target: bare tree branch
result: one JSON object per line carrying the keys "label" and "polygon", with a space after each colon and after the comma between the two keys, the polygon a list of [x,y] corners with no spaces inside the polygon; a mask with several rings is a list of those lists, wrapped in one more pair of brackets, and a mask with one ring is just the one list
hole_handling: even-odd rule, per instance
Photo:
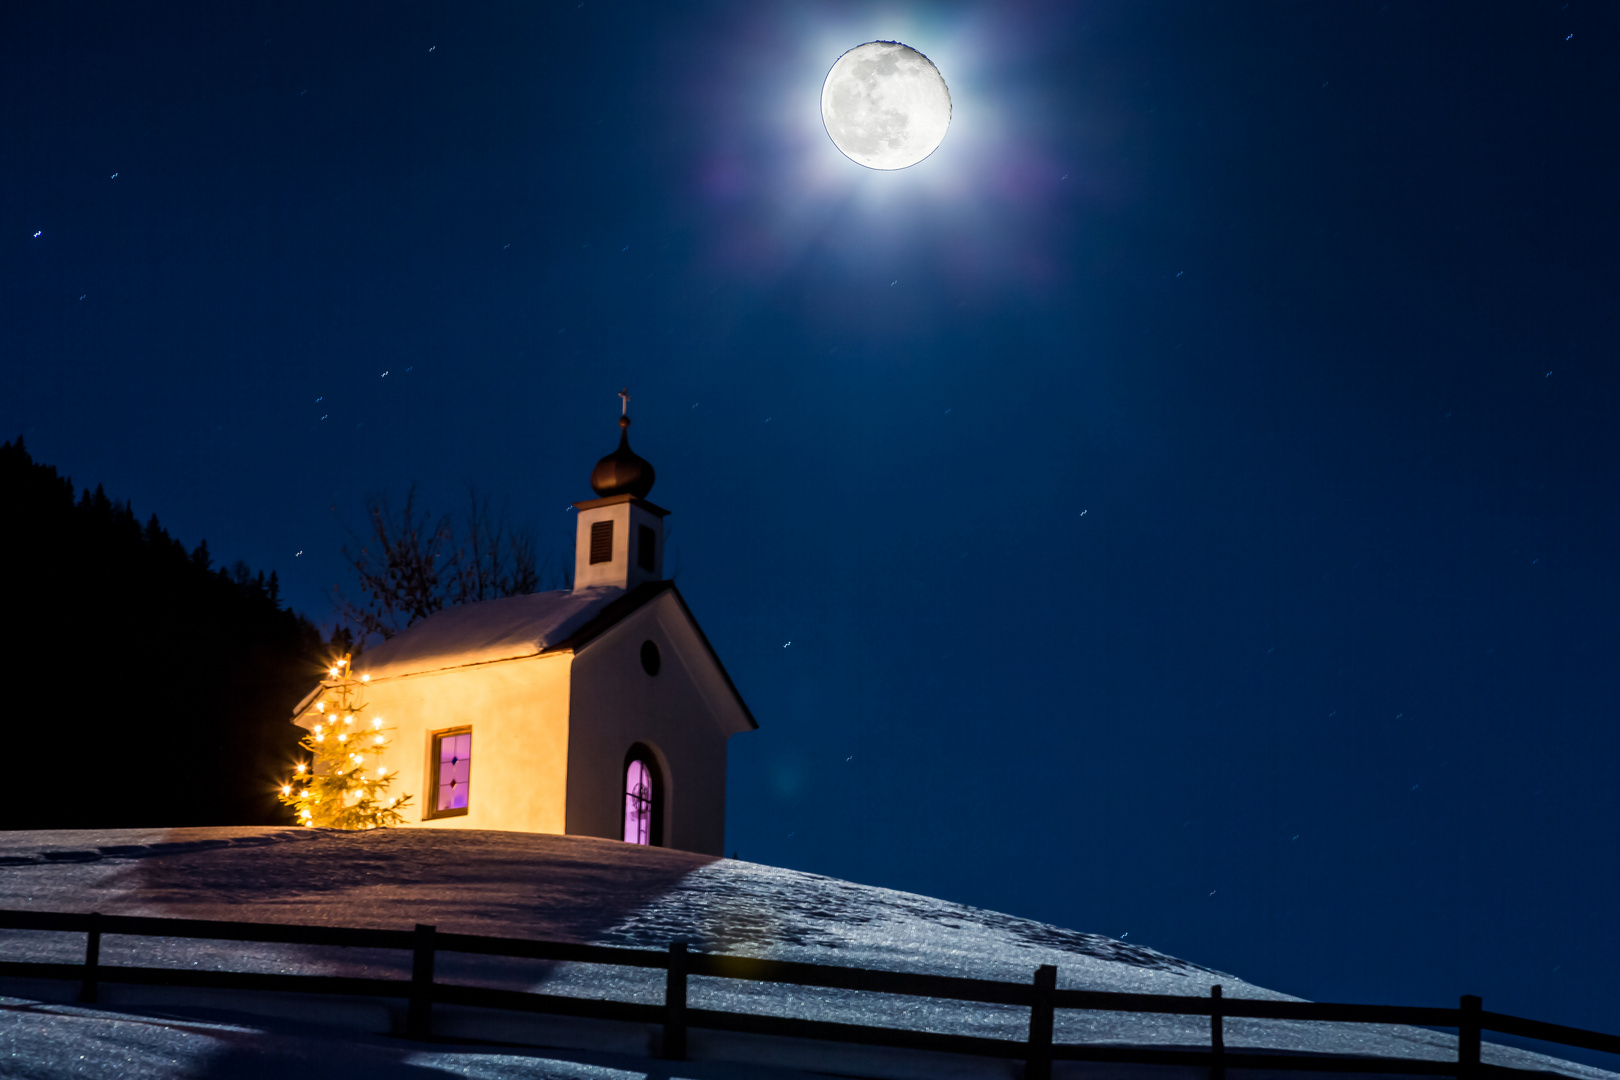
{"label": "bare tree branch", "polygon": [[427,510],[417,510],[413,483],[399,512],[394,512],[386,495],[373,495],[365,501],[371,536],[362,538],[352,532],[343,552],[357,578],[359,600],[352,599],[336,588],[334,592],[340,616],[356,625],[364,635],[378,635],[386,640],[417,621],[446,607],[535,592],[541,583],[532,528],[511,526],[504,505],[496,512],[488,497],[469,484],[467,505],[459,531],[448,515],[435,519]]}

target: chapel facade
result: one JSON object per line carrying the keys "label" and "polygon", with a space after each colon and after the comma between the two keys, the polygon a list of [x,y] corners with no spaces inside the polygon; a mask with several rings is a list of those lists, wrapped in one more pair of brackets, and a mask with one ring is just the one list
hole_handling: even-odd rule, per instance
{"label": "chapel facade", "polygon": [[[393,730],[385,764],[394,775],[392,792],[414,796],[404,811],[411,826],[490,829],[590,836],[716,855],[724,854],[727,741],[758,726],[676,586],[663,576],[665,510],[647,500],[656,473],[629,445],[626,407],[618,449],[598,462],[589,478],[598,498],[576,503],[576,556],[573,588],[469,604],[435,613],[354,660],[353,675],[362,680],[367,713]],[[327,679],[298,704],[292,722],[309,729],[319,722],[337,683]]]}

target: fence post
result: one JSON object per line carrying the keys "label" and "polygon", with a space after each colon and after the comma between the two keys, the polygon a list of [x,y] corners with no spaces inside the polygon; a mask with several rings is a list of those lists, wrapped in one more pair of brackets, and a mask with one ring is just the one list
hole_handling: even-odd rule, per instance
{"label": "fence post", "polygon": [[1033,982],[1028,1048],[1026,1057],[1025,1080],[1050,1080],[1054,1026],[1056,975],[1056,966],[1042,965],[1036,969]]}
{"label": "fence post", "polygon": [[683,1062],[687,1056],[687,1024],[686,1019],[687,1001],[688,947],[685,941],[672,941],[669,947],[667,962],[666,997],[666,1013],[662,1045],[662,1059]]}
{"label": "fence post", "polygon": [[435,958],[435,926],[418,924],[415,928],[411,990],[408,1007],[407,1024],[407,1037],[424,1040],[431,1038],[431,1019]]}
{"label": "fence post", "polygon": [[1460,1080],[1477,1080],[1481,1073],[1482,997],[1471,995],[1462,995],[1460,999],[1458,1034],[1458,1060],[1457,1075]]}
{"label": "fence post", "polygon": [[80,1002],[95,1004],[98,999],[98,973],[101,936],[99,913],[92,912],[88,917],[89,925],[87,934],[85,968],[80,995]]}
{"label": "fence post", "polygon": [[1210,987],[1211,1007],[1210,1036],[1213,1059],[1212,1074],[1213,1080],[1224,1080],[1225,1072],[1224,1056],[1225,1052],[1222,1003],[1223,999],[1223,986],[1217,984]]}

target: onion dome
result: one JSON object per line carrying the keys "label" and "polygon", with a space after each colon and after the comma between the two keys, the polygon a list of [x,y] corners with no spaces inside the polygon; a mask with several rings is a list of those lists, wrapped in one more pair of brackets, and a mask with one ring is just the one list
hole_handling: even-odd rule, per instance
{"label": "onion dome", "polygon": [[599,460],[592,471],[590,479],[591,487],[601,497],[627,495],[644,499],[655,483],[655,471],[652,465],[632,451],[628,442],[628,429],[631,421],[627,415],[622,415],[619,421],[621,436],[618,448],[611,454]]}

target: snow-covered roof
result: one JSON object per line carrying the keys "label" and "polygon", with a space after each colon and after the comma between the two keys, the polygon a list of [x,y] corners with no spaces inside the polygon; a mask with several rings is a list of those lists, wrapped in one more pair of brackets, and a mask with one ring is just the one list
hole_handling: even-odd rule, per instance
{"label": "snow-covered roof", "polygon": [[[614,586],[546,592],[463,605],[435,613],[354,660],[353,674],[376,680],[538,655],[544,652],[580,648],[666,592],[672,596],[749,727],[759,727],[716,653],[671,580],[647,581],[628,591]],[[292,709],[295,723],[334,681],[322,680]]]}
{"label": "snow-covered roof", "polygon": [[625,590],[610,586],[576,590],[561,590],[493,600],[446,609],[424,619],[374,649],[367,650],[355,661],[354,672],[376,679],[534,655],[563,643],[597,617],[614,601],[626,596]]}

